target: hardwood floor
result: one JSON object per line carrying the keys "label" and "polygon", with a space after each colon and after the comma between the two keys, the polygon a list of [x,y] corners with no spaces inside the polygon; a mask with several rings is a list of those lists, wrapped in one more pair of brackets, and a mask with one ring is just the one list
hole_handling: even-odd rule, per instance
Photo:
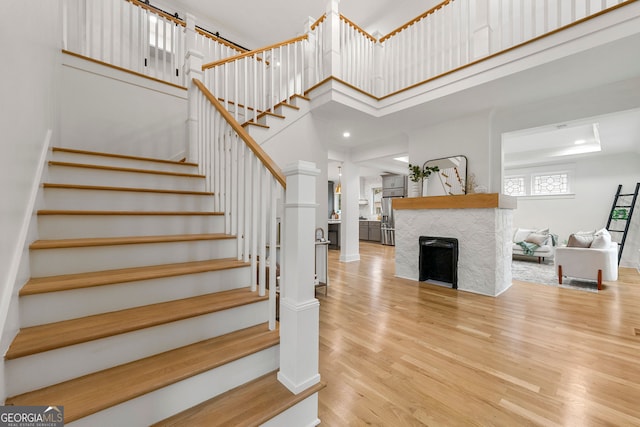
{"label": "hardwood floor", "polygon": [[338,261],[339,251],[330,251],[330,288],[326,297],[320,293],[320,374],[327,387],[319,393],[319,416],[324,426],[487,426],[519,426],[526,425],[567,426],[640,425],[640,274],[634,269],[622,269],[618,282],[605,282],[603,291],[595,293],[517,282],[497,299],[394,277],[394,248],[370,243],[360,243],[360,262],[342,263]]}

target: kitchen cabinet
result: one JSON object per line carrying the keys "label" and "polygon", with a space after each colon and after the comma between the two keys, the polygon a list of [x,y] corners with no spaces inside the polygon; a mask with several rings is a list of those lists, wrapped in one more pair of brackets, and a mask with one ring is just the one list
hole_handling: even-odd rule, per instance
{"label": "kitchen cabinet", "polygon": [[369,240],[372,241],[381,242],[381,222],[379,221],[369,221]]}
{"label": "kitchen cabinet", "polygon": [[329,249],[340,249],[340,244],[341,222],[334,220],[328,222],[328,236],[327,238],[330,242]]}
{"label": "kitchen cabinet", "polygon": [[359,232],[360,240],[381,242],[381,221],[363,221],[361,220],[359,224]]}
{"label": "kitchen cabinet", "polygon": [[362,240],[369,240],[369,238],[368,221],[360,221],[359,224],[359,239]]}

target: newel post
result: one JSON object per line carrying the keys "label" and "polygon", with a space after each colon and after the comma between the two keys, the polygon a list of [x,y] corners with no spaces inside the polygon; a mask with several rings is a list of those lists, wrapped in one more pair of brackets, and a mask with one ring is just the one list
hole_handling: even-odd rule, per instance
{"label": "newel post", "polygon": [[341,57],[340,34],[340,15],[338,6],[340,0],[329,0],[326,13],[326,20],[323,45],[323,50],[324,78],[331,76],[341,79]]}
{"label": "newel post", "polygon": [[197,89],[193,83],[194,78],[204,81],[204,74],[202,68],[204,58],[203,54],[195,50],[195,19],[193,15],[187,13],[185,30],[187,51],[185,57],[183,73],[185,77],[188,90],[187,145],[185,155],[187,162],[203,164],[197,157],[198,149],[197,150],[198,142],[197,138],[198,132]]}
{"label": "newel post", "polygon": [[287,186],[284,207],[284,244],[282,245],[284,258],[280,299],[280,369],[277,379],[296,395],[320,381],[319,368],[319,303],[315,296],[314,278],[315,262],[315,250],[314,237],[317,205],[316,200],[316,178],[320,172],[312,162],[299,161],[286,167],[283,171],[287,178]]}

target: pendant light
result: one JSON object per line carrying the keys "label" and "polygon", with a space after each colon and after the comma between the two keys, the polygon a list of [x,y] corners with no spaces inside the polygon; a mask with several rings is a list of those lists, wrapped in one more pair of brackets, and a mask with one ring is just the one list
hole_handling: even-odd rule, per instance
{"label": "pendant light", "polygon": [[335,189],[335,193],[337,194],[341,194],[341,166],[338,166],[339,174],[339,178],[338,183]]}

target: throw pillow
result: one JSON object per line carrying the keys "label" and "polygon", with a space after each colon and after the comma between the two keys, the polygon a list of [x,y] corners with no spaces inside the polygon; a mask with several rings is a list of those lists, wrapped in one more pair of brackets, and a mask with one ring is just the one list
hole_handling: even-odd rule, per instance
{"label": "throw pillow", "polygon": [[530,243],[536,244],[538,246],[543,246],[546,242],[549,236],[547,234],[536,232],[532,233],[530,233],[525,239],[524,241]]}
{"label": "throw pillow", "polygon": [[568,240],[567,247],[589,248],[594,240],[594,235],[580,234],[571,234]]}
{"label": "throw pillow", "polygon": [[596,230],[591,230],[593,231],[579,231],[573,234],[580,235],[594,235],[596,234]]}
{"label": "throw pillow", "polygon": [[595,235],[594,234],[594,239],[590,247],[597,249],[606,249],[610,247],[612,240],[610,233],[606,229],[602,229],[597,231]]}
{"label": "throw pillow", "polygon": [[525,241],[528,235],[536,231],[532,229],[527,229],[517,228],[514,234],[513,241],[514,242],[520,242]]}

